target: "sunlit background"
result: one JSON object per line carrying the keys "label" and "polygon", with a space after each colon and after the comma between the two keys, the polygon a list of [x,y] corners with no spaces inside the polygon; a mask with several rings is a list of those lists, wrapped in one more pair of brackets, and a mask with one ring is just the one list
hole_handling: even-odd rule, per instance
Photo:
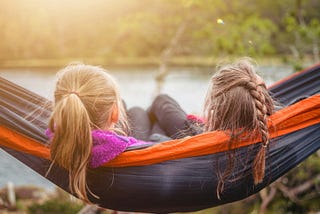
{"label": "sunlit background", "polygon": [[[258,1],[250,0],[237,1],[233,0],[206,0],[200,1],[190,0],[104,0],[4,0],[0,2],[0,39],[0,63],[4,66],[17,66],[20,60],[28,60],[29,64],[36,66],[45,65],[52,66],[59,62],[49,60],[62,60],[62,64],[71,60],[86,60],[93,63],[108,64],[150,64],[154,65],[158,63],[165,49],[173,45],[174,49],[172,55],[181,59],[172,59],[173,63],[194,65],[212,63],[217,58],[247,55],[255,57],[273,57],[282,62],[297,63],[307,59],[313,62],[319,60],[320,16],[320,4],[318,0],[288,0],[276,1],[262,0]],[[182,32],[175,44],[170,44],[180,28]],[[30,61],[39,59],[48,61]],[[141,58],[132,60],[129,58]],[[20,62],[26,65],[26,61]]]}
{"label": "sunlit background", "polygon": [[[207,83],[217,64],[240,57],[249,56],[255,59],[260,66],[258,71],[269,85],[299,70],[320,62],[320,0],[283,0],[277,1],[261,0],[102,0],[1,0],[0,4],[0,75],[51,100],[56,71],[74,61],[103,66],[117,79],[123,98],[129,107],[138,105],[146,109],[157,92],[168,93],[176,99],[188,113],[201,113],[203,99],[207,88]],[[311,157],[272,187],[266,188],[263,192],[243,201],[212,209],[201,211],[201,213],[263,213],[261,208],[266,199],[270,200],[266,206],[269,213],[320,213],[320,193],[319,180],[315,179],[311,186],[305,190],[297,193],[300,184],[305,184],[320,176],[319,154]],[[53,185],[35,174],[0,150],[0,214],[1,210],[1,189],[9,180],[18,185],[35,185],[51,189]],[[275,187],[277,192],[272,195]]]}

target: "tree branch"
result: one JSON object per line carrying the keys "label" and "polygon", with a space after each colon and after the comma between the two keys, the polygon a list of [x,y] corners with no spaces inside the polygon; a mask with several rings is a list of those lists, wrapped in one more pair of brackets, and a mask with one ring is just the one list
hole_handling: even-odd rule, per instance
{"label": "tree branch", "polygon": [[298,195],[304,192],[312,187],[316,182],[320,181],[320,174],[319,174],[314,177],[304,182],[304,183],[293,188],[289,188],[280,182],[277,183],[277,186],[280,191],[287,197],[291,200],[297,203],[299,203]]}
{"label": "tree branch", "polygon": [[275,185],[271,185],[270,188],[269,194],[267,191],[267,188],[266,188],[262,190],[261,190],[259,194],[262,200],[262,203],[259,210],[259,214],[264,214],[266,211],[267,207],[269,204],[273,199],[276,194],[277,190],[277,189]]}

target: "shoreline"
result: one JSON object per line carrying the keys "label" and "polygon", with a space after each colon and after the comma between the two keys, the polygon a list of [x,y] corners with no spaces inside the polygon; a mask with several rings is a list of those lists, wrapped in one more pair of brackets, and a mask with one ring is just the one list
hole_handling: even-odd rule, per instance
{"label": "shoreline", "polygon": [[[64,67],[69,64],[73,62],[80,62],[88,64],[99,65],[104,67],[123,68],[139,68],[158,67],[161,63],[160,57],[119,57],[110,59],[99,57],[101,58],[67,58],[45,59],[20,59],[4,60],[0,60],[0,69],[19,69],[23,68],[36,69],[58,69]],[[175,57],[172,57],[168,64],[169,67],[201,67],[205,68],[214,67],[219,64],[233,60],[240,57],[233,56],[231,57],[209,57],[187,56],[179,56]],[[271,57],[259,57],[253,58],[258,64],[260,66],[294,66],[290,60],[290,56],[286,56],[286,61],[283,56],[273,56]],[[312,59],[307,58],[301,62],[301,66],[304,67],[313,64]]]}

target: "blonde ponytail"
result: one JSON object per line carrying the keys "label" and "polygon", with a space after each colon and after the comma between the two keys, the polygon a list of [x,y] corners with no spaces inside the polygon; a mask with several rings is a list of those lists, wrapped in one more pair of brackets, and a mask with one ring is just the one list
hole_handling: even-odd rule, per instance
{"label": "blonde ponytail", "polygon": [[86,191],[86,170],[89,160],[92,146],[91,127],[91,122],[88,113],[79,96],[74,93],[69,93],[61,100],[56,104],[50,124],[51,126],[51,130],[54,130],[54,136],[52,140],[51,151],[51,157],[54,161],[59,160],[58,164],[69,171],[69,189],[80,198],[88,201]]}

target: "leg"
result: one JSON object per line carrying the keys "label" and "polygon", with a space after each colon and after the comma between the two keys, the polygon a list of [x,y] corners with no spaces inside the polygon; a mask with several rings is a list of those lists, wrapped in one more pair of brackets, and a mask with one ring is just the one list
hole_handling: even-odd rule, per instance
{"label": "leg", "polygon": [[148,115],[146,111],[139,107],[133,107],[127,111],[128,118],[131,130],[131,131],[130,135],[140,140],[147,141],[148,141],[151,127],[151,122]]}
{"label": "leg", "polygon": [[161,128],[158,122],[159,121],[155,121],[152,126],[152,128],[150,134],[151,135],[156,133],[157,134],[165,135],[165,136],[167,135],[165,131]]}
{"label": "leg", "polygon": [[180,135],[182,131],[187,129],[188,120],[187,122],[187,115],[177,102],[173,99],[167,95],[158,95],[155,99],[151,106],[149,110],[149,113],[152,121],[153,120],[157,122],[161,128],[161,129],[165,131],[167,136],[173,138],[184,137]]}

